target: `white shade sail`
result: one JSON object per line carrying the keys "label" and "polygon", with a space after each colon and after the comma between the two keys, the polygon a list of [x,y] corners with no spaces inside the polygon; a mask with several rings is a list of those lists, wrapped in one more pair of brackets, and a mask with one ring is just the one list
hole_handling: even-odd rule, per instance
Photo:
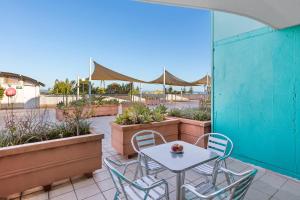
{"label": "white shade sail", "polygon": [[281,29],[293,26],[300,24],[300,0],[143,0],[141,1],[148,2],[166,4],[196,8],[201,8],[222,11],[236,14],[254,19],[272,27],[277,29]]}

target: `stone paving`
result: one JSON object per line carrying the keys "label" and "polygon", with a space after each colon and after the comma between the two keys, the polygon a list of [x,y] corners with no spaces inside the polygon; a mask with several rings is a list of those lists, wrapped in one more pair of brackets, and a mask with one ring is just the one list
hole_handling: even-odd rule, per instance
{"label": "stone paving", "polygon": [[[105,167],[96,171],[95,171],[92,178],[80,177],[74,177],[70,179],[61,181],[53,184],[53,189],[49,192],[45,192],[38,188],[23,192],[22,197],[13,196],[9,199],[40,200],[90,200],[112,200],[115,192],[113,183]],[[292,179],[258,167],[258,172],[253,183],[246,196],[245,200],[269,200],[267,199],[276,200],[300,200],[300,182],[296,181]],[[103,133],[105,136],[103,143],[103,157],[111,157],[123,162],[127,162],[124,158],[118,155],[110,145],[110,128],[109,124],[115,117],[100,117],[91,119],[92,125],[96,131]],[[163,171],[158,176],[167,180],[169,184],[170,192],[170,198],[171,200],[175,199],[175,174],[167,171]],[[253,168],[253,166],[246,164],[234,159],[228,159],[228,168],[238,172],[244,171]],[[186,182],[194,184],[200,183],[203,179],[199,175],[192,171],[188,171],[186,175]],[[220,186],[225,185],[226,182],[224,177],[218,176],[218,183]],[[135,168],[130,168],[126,176],[133,178]]]}

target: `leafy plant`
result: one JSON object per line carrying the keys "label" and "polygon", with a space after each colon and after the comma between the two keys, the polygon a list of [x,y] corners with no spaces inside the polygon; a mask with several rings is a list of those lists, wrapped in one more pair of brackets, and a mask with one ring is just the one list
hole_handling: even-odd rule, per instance
{"label": "leafy plant", "polygon": [[62,109],[63,109],[63,108],[65,105],[63,101],[60,101],[56,106],[57,108]]}
{"label": "leafy plant", "polygon": [[157,108],[156,106],[154,110],[160,113],[165,114],[166,114],[168,109],[165,105],[161,104],[157,106]]}
{"label": "leafy plant", "polygon": [[211,119],[210,113],[211,112],[203,109],[194,108],[190,108],[178,109],[177,108],[170,110],[168,113],[169,116],[177,117],[181,117],[183,118],[196,120],[201,121],[206,121]]}
{"label": "leafy plant", "polygon": [[115,105],[119,104],[119,101],[116,99],[105,99],[105,97],[101,96],[99,97],[97,97],[93,98],[91,103],[94,105],[111,105],[115,104]]}
{"label": "leafy plant", "polygon": [[3,99],[4,95],[4,93],[5,89],[1,86],[0,87],[0,101]]}
{"label": "leafy plant", "polygon": [[100,97],[94,97],[90,99],[83,97],[81,99],[73,101],[70,102],[69,105],[67,105],[63,102],[59,102],[57,105],[57,108],[62,109],[72,108],[80,106],[90,105],[118,105],[119,103],[120,102],[116,99],[106,99],[106,97],[102,96],[98,96]]}
{"label": "leafy plant", "polygon": [[[0,131],[0,147],[3,147],[16,145],[36,142],[49,140],[62,138],[75,136],[80,134],[80,135],[89,134],[90,132],[90,123],[86,121],[82,120],[78,122],[74,120],[66,120],[65,122],[58,124],[50,123],[48,113],[47,109],[42,112],[34,110],[26,111],[25,115],[17,117],[10,112],[8,112],[4,120],[5,124],[4,129]],[[79,134],[78,134],[77,129],[79,130]]]}
{"label": "leafy plant", "polygon": [[124,113],[120,115],[116,118],[115,123],[123,125],[140,124],[146,124],[152,122],[157,122],[161,121],[165,119],[165,114],[159,109],[154,109],[152,110],[143,104],[139,103],[136,103],[124,111]]}
{"label": "leafy plant", "polygon": [[169,116],[176,117],[181,117],[181,110],[177,108],[173,108],[175,109],[171,109],[168,113]]}

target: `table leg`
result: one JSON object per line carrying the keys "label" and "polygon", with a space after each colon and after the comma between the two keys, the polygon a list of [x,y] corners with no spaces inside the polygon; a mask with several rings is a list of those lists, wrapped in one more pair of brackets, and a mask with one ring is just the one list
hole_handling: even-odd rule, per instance
{"label": "table leg", "polygon": [[182,197],[181,189],[181,186],[184,184],[185,172],[180,172],[182,173],[177,173],[176,176],[176,200],[180,200],[184,199]]}

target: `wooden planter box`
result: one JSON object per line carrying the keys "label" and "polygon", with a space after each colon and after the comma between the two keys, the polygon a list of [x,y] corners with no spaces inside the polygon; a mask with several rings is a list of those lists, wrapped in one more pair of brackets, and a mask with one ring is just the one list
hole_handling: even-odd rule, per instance
{"label": "wooden planter box", "polygon": [[[89,115],[92,117],[104,116],[108,116],[117,115],[118,113],[118,106],[117,104],[113,104],[111,105],[101,105],[97,106],[95,105],[89,106],[85,106],[83,109],[83,115],[82,117]],[[64,120],[65,118],[65,114],[63,109],[60,109],[56,108],[56,119],[60,121]],[[73,108],[69,108],[64,111],[68,113],[68,115],[69,113],[71,116],[75,109]]]}
{"label": "wooden planter box", "polygon": [[[139,131],[144,130],[154,130],[160,132],[168,142],[178,140],[178,128],[179,120],[175,119],[170,119],[160,122],[155,122],[148,124],[123,125],[119,125],[115,123],[111,123],[111,143],[113,148],[120,154],[124,156],[129,157],[136,154],[132,147],[131,143],[131,139],[134,134]],[[158,143],[161,143],[163,141],[158,140]]]}
{"label": "wooden planter box", "polygon": [[21,192],[35,187],[42,186],[50,189],[53,182],[80,175],[90,173],[102,167],[102,144],[103,134],[91,134],[87,135],[73,137],[46,141],[1,148],[0,149],[0,199],[4,199],[9,195]]}
{"label": "wooden planter box", "polygon": [[[210,133],[211,131],[211,121],[200,121],[182,118],[177,118],[173,117],[168,119],[177,119],[180,121],[179,126],[179,139],[186,142],[193,144],[196,142],[199,137],[207,133]],[[207,139],[200,143],[200,146],[203,147],[207,145]]]}

